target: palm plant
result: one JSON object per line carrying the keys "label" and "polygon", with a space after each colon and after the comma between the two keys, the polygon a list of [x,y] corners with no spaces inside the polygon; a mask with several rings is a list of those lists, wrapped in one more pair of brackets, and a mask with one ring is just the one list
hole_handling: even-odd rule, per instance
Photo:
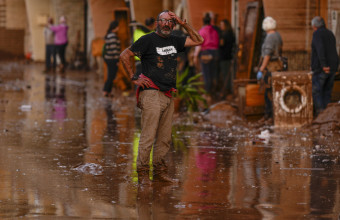
{"label": "palm plant", "polygon": [[184,72],[180,74],[181,73],[177,72],[177,82],[176,80],[177,93],[173,95],[180,100],[180,106],[185,106],[187,111],[190,112],[197,112],[199,109],[200,104],[203,104],[206,109],[207,106],[207,102],[203,96],[201,95],[206,94],[206,92],[202,86],[203,86],[203,82],[197,80],[201,77],[201,73],[196,74],[193,76],[189,77],[189,67],[187,67]]}

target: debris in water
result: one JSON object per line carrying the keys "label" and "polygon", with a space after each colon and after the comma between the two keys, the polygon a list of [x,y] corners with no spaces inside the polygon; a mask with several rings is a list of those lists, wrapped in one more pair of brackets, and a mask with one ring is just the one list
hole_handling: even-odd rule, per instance
{"label": "debris in water", "polygon": [[178,209],[182,209],[186,208],[186,205],[184,204],[177,204],[179,205],[174,205],[174,207]]}
{"label": "debris in water", "polygon": [[261,133],[258,137],[262,139],[264,139],[269,138],[270,134],[269,130],[265,129],[267,130],[261,131]]}
{"label": "debris in water", "polygon": [[78,166],[78,167],[71,169],[74,170],[87,174],[98,175],[102,175],[103,171],[103,167],[101,165],[93,163],[86,163],[86,164]]}
{"label": "debris in water", "polygon": [[261,139],[263,139],[265,144],[268,144],[269,143],[270,133],[268,129],[265,130],[260,132],[262,133],[261,134],[257,136]]}
{"label": "debris in water", "polygon": [[32,106],[30,105],[23,105],[19,108],[23,111],[30,111],[32,108]]}

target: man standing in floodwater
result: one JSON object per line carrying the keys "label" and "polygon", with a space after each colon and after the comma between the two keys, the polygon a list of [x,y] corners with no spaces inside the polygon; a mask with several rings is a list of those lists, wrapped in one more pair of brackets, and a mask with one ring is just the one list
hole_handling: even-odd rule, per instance
{"label": "man standing in floodwater", "polygon": [[336,40],[334,34],[329,30],[325,27],[325,23],[323,17],[317,16],[312,19],[311,23],[314,33],[313,32],[312,44],[311,67],[313,72],[312,81],[312,92],[314,105],[314,109],[316,116],[327,107],[331,100],[331,95],[334,83],[335,74],[338,69],[339,60],[338,55],[336,49]]}
{"label": "man standing in floodwater", "polygon": [[[170,93],[176,90],[176,79],[177,53],[184,51],[185,47],[196,46],[203,44],[203,38],[193,28],[171,11],[165,10],[158,15],[157,22],[156,31],[143,36],[121,53],[120,57],[124,67],[130,76],[134,84],[138,86],[137,93],[137,106],[141,108],[141,133],[138,150],[137,165],[138,181],[140,185],[145,185],[150,186],[151,182],[149,178],[149,169],[150,153],[153,145],[153,180],[173,183],[178,182],[167,175],[167,167],[165,163],[165,156],[170,147],[172,120],[174,109],[174,103]],[[136,54],[141,59],[142,67],[142,74],[138,77],[134,77],[133,66],[133,58]],[[182,26],[187,32],[190,37],[179,37],[170,34],[177,23]]]}

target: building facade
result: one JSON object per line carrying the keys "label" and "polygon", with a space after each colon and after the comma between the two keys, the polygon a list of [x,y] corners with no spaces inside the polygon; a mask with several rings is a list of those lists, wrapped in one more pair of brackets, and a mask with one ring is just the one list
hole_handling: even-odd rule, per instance
{"label": "building facade", "polygon": [[[314,16],[319,15],[323,16],[327,23],[327,27],[333,30],[337,38],[338,46],[340,41],[339,18],[340,20],[340,2],[336,0],[289,0],[285,1],[277,0],[212,0],[208,1],[192,0],[75,0],[0,0],[0,35],[2,39],[0,43],[0,57],[5,58],[23,57],[29,53],[34,61],[44,61],[44,48],[43,29],[49,16],[53,17],[56,24],[60,15],[65,15],[69,26],[69,43],[66,56],[68,60],[73,60],[78,52],[86,54],[86,60],[91,60],[91,43],[94,39],[103,37],[110,21],[126,10],[125,34],[131,35],[132,30],[127,25],[132,19],[142,23],[149,17],[157,17],[158,13],[165,9],[172,10],[182,17],[187,19],[192,26],[197,30],[201,28],[203,15],[207,12],[213,12],[216,16],[216,24],[223,19],[229,19],[235,31],[239,45],[244,47],[249,38],[245,38],[245,32],[248,24],[245,19],[250,4],[258,3],[260,13],[254,25],[259,32],[263,17],[270,16],[277,20],[278,30],[281,34],[284,42],[283,51],[289,60],[289,69],[294,70],[304,70],[309,69],[310,47],[312,32],[310,21]],[[125,44],[131,43],[131,36],[122,36],[125,40]],[[254,51],[250,58],[258,57],[258,52]],[[248,62],[247,65],[256,65],[256,62]]]}

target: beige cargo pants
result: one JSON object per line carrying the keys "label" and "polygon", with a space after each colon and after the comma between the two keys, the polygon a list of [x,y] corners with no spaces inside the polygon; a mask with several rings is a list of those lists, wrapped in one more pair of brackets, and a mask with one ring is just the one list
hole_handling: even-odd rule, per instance
{"label": "beige cargo pants", "polygon": [[171,138],[172,121],[174,110],[174,104],[173,99],[167,96],[163,92],[156,90],[145,90],[140,93],[139,97],[140,107],[142,111],[141,118],[141,134],[139,144],[137,160],[137,172],[145,170],[149,170],[150,153],[153,145],[154,145],[153,152],[153,165],[154,169],[159,169],[163,170],[167,168],[164,162],[164,158],[170,148]]}

